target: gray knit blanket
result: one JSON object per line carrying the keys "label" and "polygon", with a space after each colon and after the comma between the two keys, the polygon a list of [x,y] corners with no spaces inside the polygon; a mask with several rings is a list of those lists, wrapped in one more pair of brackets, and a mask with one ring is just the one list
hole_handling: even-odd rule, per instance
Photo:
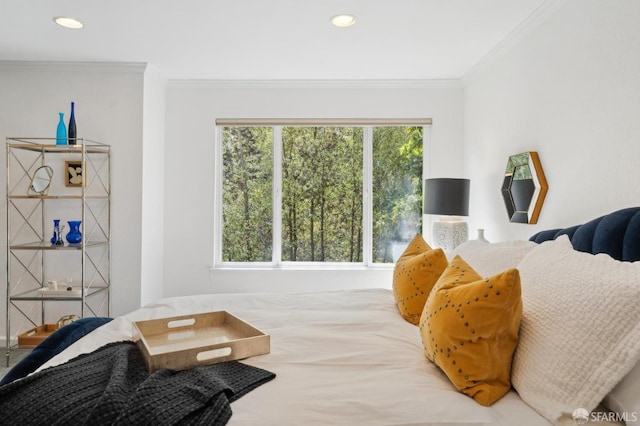
{"label": "gray knit blanket", "polygon": [[128,341],[108,344],[92,353],[80,356],[64,364],[53,367],[0,387],[0,409],[2,424],[33,425],[225,425],[232,415],[230,403],[276,376],[271,372],[234,361],[198,367],[183,371],[160,370],[152,374],[147,372],[142,356],[136,345]]}

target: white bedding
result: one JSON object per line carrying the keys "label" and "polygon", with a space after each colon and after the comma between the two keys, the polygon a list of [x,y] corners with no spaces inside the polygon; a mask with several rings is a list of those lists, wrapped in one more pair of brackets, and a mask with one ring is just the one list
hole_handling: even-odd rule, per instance
{"label": "white bedding", "polygon": [[247,358],[242,362],[269,370],[277,375],[274,380],[252,391],[232,404],[233,415],[229,425],[410,425],[483,424],[536,426],[550,424],[521,400],[513,390],[491,407],[483,407],[470,398],[456,391],[443,373],[424,356],[418,328],[402,319],[396,307],[391,291],[386,289],[372,289],[302,294],[216,294],[165,299],[118,318],[89,334],[43,365],[41,369],[67,361],[82,353],[90,352],[109,342],[133,339],[132,321],[219,310],[228,310],[271,336],[271,354]]}

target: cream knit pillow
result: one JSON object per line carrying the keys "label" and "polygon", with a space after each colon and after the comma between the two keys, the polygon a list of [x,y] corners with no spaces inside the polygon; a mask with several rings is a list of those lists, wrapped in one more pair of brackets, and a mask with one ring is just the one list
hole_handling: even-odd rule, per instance
{"label": "cream knit pillow", "polygon": [[631,263],[617,261],[605,254],[595,255],[574,251],[567,236],[562,236],[556,240],[542,243],[525,256],[518,266],[521,275],[523,308],[519,343],[513,358],[511,383],[523,400],[552,422],[572,424],[570,420],[574,411],[581,408],[591,411],[634,366],[640,357],[640,262]]}
{"label": "cream knit pillow", "polygon": [[484,277],[488,277],[494,275],[511,268],[516,268],[518,264],[533,248],[537,247],[536,242],[520,240],[490,243],[477,240],[471,240],[458,245],[448,256],[451,261],[458,254],[479,274]]}

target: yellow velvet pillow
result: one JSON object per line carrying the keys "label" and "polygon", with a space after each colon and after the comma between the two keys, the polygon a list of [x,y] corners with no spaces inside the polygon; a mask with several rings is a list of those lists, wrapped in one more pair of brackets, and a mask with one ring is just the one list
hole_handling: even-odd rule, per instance
{"label": "yellow velvet pillow", "polygon": [[435,285],[425,305],[420,321],[420,332],[427,358],[440,367],[457,389],[483,405],[489,406],[506,394],[510,388],[510,375],[512,359],[517,343],[522,307],[520,278],[518,269],[510,269],[489,278],[481,278],[460,256],[456,256]]}
{"label": "yellow velvet pillow", "polygon": [[413,324],[418,325],[426,301],[432,288],[448,264],[447,259],[442,249],[433,249],[426,243],[421,234],[416,234],[396,263],[393,276],[393,292],[396,303],[403,318]]}

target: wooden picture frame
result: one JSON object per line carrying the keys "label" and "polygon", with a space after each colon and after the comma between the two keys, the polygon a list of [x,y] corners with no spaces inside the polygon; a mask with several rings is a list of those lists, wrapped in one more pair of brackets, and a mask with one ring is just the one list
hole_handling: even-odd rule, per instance
{"label": "wooden picture frame", "polygon": [[64,174],[65,178],[65,186],[70,187],[81,187],[84,181],[83,169],[83,165],[81,161],[65,161],[65,170]]}

